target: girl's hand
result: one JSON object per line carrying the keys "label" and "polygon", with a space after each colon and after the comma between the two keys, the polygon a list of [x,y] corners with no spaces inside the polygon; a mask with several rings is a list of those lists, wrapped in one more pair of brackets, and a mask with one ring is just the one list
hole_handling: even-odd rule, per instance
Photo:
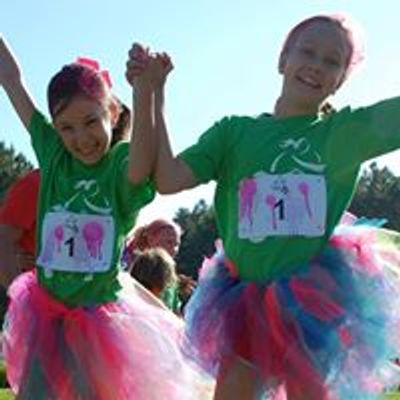
{"label": "girl's hand", "polygon": [[152,91],[158,92],[162,91],[166,81],[167,76],[173,68],[173,66],[169,56],[165,53],[156,53],[150,55],[150,58],[146,66],[141,74],[138,78],[139,81],[145,85],[149,86]]}
{"label": "girl's hand", "polygon": [[151,90],[155,90],[163,87],[167,76],[173,67],[170,57],[165,53],[150,53],[149,49],[144,47],[139,44],[134,44],[129,52],[129,57],[127,65],[126,77],[128,81],[134,88],[138,89],[145,87]]}
{"label": "girl's hand", "polygon": [[162,65],[162,76],[159,82],[159,86],[163,86],[169,73],[172,71],[174,67],[170,57],[167,53],[164,52],[162,53],[157,54],[157,56],[160,61]]}
{"label": "girl's hand", "polygon": [[149,49],[144,47],[138,43],[134,43],[128,53],[128,60],[126,64],[126,77],[129,83],[133,86],[135,86],[137,78],[141,75],[149,63],[150,59]]}
{"label": "girl's hand", "polygon": [[18,271],[19,273],[28,271],[28,270],[32,269],[35,263],[35,258],[33,255],[22,250],[19,250],[16,255],[18,267]]}

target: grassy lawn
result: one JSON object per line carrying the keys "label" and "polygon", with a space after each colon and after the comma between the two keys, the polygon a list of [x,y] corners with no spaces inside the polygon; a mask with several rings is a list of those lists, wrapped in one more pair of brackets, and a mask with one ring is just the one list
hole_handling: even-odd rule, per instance
{"label": "grassy lawn", "polygon": [[10,400],[14,399],[14,397],[10,391],[6,389],[0,389],[0,400]]}
{"label": "grassy lawn", "polygon": [[[0,389],[0,400],[13,400],[14,398],[14,397],[9,390],[5,389]],[[382,400],[400,400],[400,392],[399,394],[395,394],[395,393],[393,394],[389,394],[385,396],[384,397]]]}

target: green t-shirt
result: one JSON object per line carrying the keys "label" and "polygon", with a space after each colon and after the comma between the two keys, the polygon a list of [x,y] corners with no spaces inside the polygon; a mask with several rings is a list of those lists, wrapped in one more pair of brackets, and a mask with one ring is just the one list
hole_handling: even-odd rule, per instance
{"label": "green t-shirt", "polygon": [[73,158],[66,150],[59,136],[51,124],[39,112],[35,112],[30,123],[31,140],[38,159],[41,172],[37,233],[38,274],[40,282],[57,298],[70,305],[90,305],[115,300],[117,291],[121,288],[118,277],[120,255],[126,234],[132,229],[140,209],[154,198],[155,190],[152,182],[147,180],[138,185],[132,185],[128,180],[127,173],[129,153],[129,142],[119,142],[94,166],[88,166]]}
{"label": "green t-shirt", "polygon": [[348,107],[328,117],[304,116],[277,119],[266,114],[256,117],[228,117],[221,120],[202,135],[197,143],[183,152],[180,156],[189,166],[200,183],[216,180],[215,207],[219,232],[223,241],[226,254],[236,265],[243,280],[266,281],[285,274],[307,262],[323,248],[352,197],[360,166],[364,161],[395,149],[400,145],[400,98],[393,98],[368,107],[353,110]]}

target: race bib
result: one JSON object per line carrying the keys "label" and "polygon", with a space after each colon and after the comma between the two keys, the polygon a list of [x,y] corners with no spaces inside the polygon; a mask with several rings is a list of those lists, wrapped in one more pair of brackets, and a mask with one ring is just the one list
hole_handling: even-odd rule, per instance
{"label": "race bib", "polygon": [[67,212],[50,212],[45,215],[42,230],[42,243],[39,257],[37,263],[48,270],[56,270],[74,272],[81,272],[90,273],[107,271],[111,266],[115,231],[113,218],[109,216],[90,215]]}
{"label": "race bib", "polygon": [[254,177],[245,179],[240,183],[239,194],[239,238],[259,241],[270,236],[302,236],[311,237],[322,236],[325,232],[326,210],[327,206],[326,183],[323,175],[298,174],[272,175],[264,173],[260,173]]}

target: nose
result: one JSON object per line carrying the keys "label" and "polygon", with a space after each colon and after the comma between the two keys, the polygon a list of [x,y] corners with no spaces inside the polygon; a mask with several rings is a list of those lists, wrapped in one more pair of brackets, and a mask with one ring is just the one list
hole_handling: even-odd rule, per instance
{"label": "nose", "polygon": [[79,147],[84,147],[90,144],[91,142],[91,140],[90,135],[83,130],[81,130],[77,133],[76,137],[77,141]]}
{"label": "nose", "polygon": [[320,58],[316,57],[315,57],[311,60],[309,60],[308,67],[309,69],[315,73],[320,73],[323,67],[323,62]]}

